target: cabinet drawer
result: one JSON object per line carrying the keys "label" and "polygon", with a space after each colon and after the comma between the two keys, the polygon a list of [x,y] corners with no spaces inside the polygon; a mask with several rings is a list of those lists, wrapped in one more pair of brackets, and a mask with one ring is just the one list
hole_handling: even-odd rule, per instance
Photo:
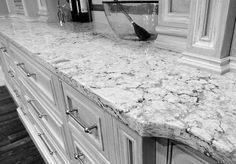
{"label": "cabinet drawer", "polygon": [[69,123],[70,124],[69,127],[72,139],[73,148],[73,152],[74,158],[75,163],[94,164],[110,164],[110,162],[105,158],[101,152],[96,149],[94,149],[86,138],[84,137],[82,132],[77,129],[74,125]]}
{"label": "cabinet drawer", "polygon": [[44,145],[47,143],[44,143],[40,137],[38,135],[38,131],[35,130],[36,123],[32,116],[28,113],[27,114],[22,111],[22,108],[17,108],[17,110],[19,117],[24,125],[30,136],[33,141],[38,149],[42,156],[46,162],[46,163],[55,164],[56,164],[56,162],[51,153],[50,154],[51,150],[52,149],[48,150],[49,147],[46,147],[49,145]]}
{"label": "cabinet drawer", "polygon": [[57,144],[59,148],[63,151],[64,154],[67,154],[65,142],[65,138],[63,122],[58,118],[53,116],[49,113],[47,111],[51,109],[49,109],[39,102],[29,90],[24,89],[24,91],[26,94],[24,97],[25,101],[27,104],[28,110],[30,114],[38,120],[47,131]]}
{"label": "cabinet drawer", "polygon": [[34,91],[41,100],[48,103],[48,105],[50,105],[52,109],[54,109],[57,114],[60,115],[60,112],[56,110],[56,106],[57,106],[56,102],[57,98],[55,93],[55,89],[53,81],[53,77],[52,73],[33,60],[28,56],[22,52],[13,45],[10,45],[10,52],[12,56],[13,56],[15,61],[14,62],[20,75],[24,77],[25,80]]}
{"label": "cabinet drawer", "polygon": [[102,151],[106,151],[104,149],[104,138],[103,138],[106,131],[105,127],[104,129],[105,123],[104,112],[100,109],[94,104],[77,91],[65,83],[63,83],[64,98],[66,103],[66,107],[65,111],[68,116],[67,121],[75,125],[80,132],[84,135],[84,137],[88,139],[91,144],[95,146],[98,150]]}
{"label": "cabinet drawer", "polygon": [[[35,133],[38,140],[38,144],[40,144],[40,150],[45,154],[51,158],[51,162],[48,163],[59,164],[69,164],[69,162],[66,156],[65,155],[58,146],[58,144],[56,143],[54,138],[48,132],[39,120],[35,116],[35,115],[30,112],[27,113],[28,119],[29,117],[34,128]],[[30,111],[32,110],[30,109],[27,110]]]}

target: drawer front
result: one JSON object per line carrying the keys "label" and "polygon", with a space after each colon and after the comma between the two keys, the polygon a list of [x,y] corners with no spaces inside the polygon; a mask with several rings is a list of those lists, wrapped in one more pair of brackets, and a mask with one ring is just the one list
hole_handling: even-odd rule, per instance
{"label": "drawer front", "polygon": [[39,120],[41,123],[52,137],[54,140],[58,145],[61,150],[66,154],[65,136],[64,132],[64,128],[62,120],[56,115],[50,115],[52,114],[47,111],[51,109],[49,107],[45,107],[40,101],[38,101],[31,89],[25,81],[22,80],[22,77],[19,77],[19,84],[20,82],[22,92],[24,92],[23,101],[22,99],[22,104],[27,107],[29,113]]}
{"label": "drawer front", "polygon": [[26,97],[25,95],[24,97],[27,103],[29,111],[42,125],[47,131],[57,144],[58,146],[63,152],[65,154],[67,153],[66,148],[65,142],[65,138],[63,122],[57,118],[54,117],[49,114],[43,105],[32,96],[32,94],[30,97],[28,92]]}
{"label": "drawer front", "polygon": [[[35,131],[37,137],[41,145],[42,145],[40,149],[44,152],[42,153],[46,153],[53,162],[49,162],[49,163],[60,164],[68,164],[70,163],[65,155],[62,153],[60,147],[59,149],[57,143],[55,143],[55,141],[48,132],[35,115],[34,113],[28,112],[27,115],[28,117],[31,121]],[[31,111],[31,109],[28,109],[28,111]]]}
{"label": "drawer front", "polygon": [[84,135],[84,137],[88,139],[90,143],[94,146],[100,151],[105,151],[103,139],[106,129],[104,128],[105,124],[105,120],[103,111],[77,91],[65,83],[63,83],[64,98],[66,103],[66,107],[65,111],[68,116],[67,121],[75,125],[80,132]]}
{"label": "drawer front", "polygon": [[57,104],[56,105],[57,99],[55,92],[55,87],[53,81],[53,77],[52,73],[34,61],[28,56],[19,50],[13,45],[10,45],[10,52],[14,58],[14,62],[16,66],[19,69],[17,69],[21,75],[29,85],[35,92],[39,98],[43,101],[48,103],[54,111],[55,112],[60,116],[60,112],[56,110]]}
{"label": "drawer front", "polygon": [[101,152],[96,149],[93,148],[85,137],[84,137],[82,132],[77,129],[74,125],[69,123],[69,129],[71,134],[73,147],[73,151],[74,159],[75,163],[94,164],[110,164],[110,162],[105,158]]}

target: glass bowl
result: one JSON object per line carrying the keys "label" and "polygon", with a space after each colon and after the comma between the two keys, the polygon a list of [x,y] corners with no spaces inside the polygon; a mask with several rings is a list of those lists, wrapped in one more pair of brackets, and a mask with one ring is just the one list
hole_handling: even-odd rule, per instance
{"label": "glass bowl", "polygon": [[[117,36],[122,39],[131,40],[139,40],[143,41],[148,40],[152,40],[156,39],[157,35],[155,28],[157,24],[158,16],[158,1],[103,1],[104,11],[109,24],[112,29]],[[147,37],[146,32],[151,35]]]}

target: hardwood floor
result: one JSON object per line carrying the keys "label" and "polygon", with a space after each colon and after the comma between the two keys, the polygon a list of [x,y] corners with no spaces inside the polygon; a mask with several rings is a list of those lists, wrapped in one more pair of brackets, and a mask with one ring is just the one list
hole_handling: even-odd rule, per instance
{"label": "hardwood floor", "polygon": [[0,164],[44,164],[44,162],[33,142],[25,129],[18,116],[16,109],[17,107],[7,89],[5,86],[1,86],[0,89]]}

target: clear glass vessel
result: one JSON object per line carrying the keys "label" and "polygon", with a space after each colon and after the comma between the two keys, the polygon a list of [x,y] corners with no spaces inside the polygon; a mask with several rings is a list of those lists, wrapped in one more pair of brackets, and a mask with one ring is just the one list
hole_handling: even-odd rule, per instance
{"label": "clear glass vessel", "polygon": [[[122,39],[133,40],[140,40],[140,37],[138,37],[137,33],[139,33],[140,27],[149,33],[152,36],[146,40],[152,40],[156,38],[157,34],[155,30],[156,24],[157,26],[158,14],[158,1],[103,1],[103,4],[106,17],[111,27],[117,36],[118,36]],[[138,27],[134,27],[132,20],[136,25],[140,26]],[[142,29],[141,32],[143,32]]]}

